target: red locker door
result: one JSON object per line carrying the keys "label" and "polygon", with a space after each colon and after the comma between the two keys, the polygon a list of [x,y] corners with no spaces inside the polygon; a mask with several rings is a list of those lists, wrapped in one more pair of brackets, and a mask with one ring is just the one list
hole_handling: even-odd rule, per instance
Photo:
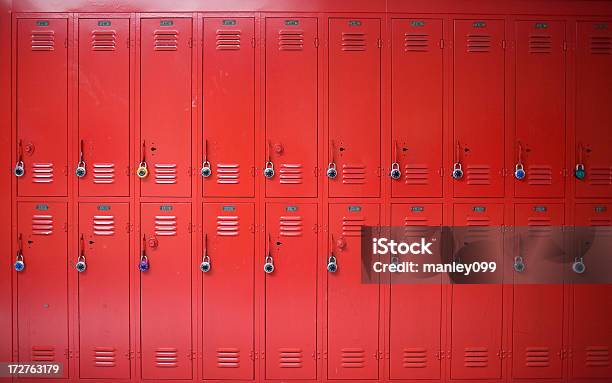
{"label": "red locker door", "polygon": [[401,178],[392,180],[392,197],[442,197],[442,173],[443,75],[443,56],[442,52],[443,25],[441,19],[393,19],[392,24],[392,129],[391,156],[392,167],[400,170]]}
{"label": "red locker door", "polygon": [[203,110],[204,152],[203,163],[209,161],[212,172],[210,176],[203,178],[203,192],[205,196],[254,196],[254,160],[255,86],[255,58],[254,19],[246,18],[204,18],[203,73],[204,106]]}
{"label": "red locker door", "polygon": [[267,255],[271,256],[275,271],[265,275],[265,329],[266,379],[316,379],[317,307],[317,205],[304,203],[292,205],[283,203],[273,203],[266,206],[266,239]]}
{"label": "red locker door", "polygon": [[266,181],[266,195],[273,197],[283,196],[302,197],[314,197],[317,193],[317,172],[318,80],[318,43],[316,18],[266,18],[266,76],[265,80],[266,98],[266,161],[270,160],[275,167],[275,176]]}
{"label": "red locker door", "polygon": [[79,208],[79,254],[85,257],[86,267],[84,272],[79,273],[78,290],[80,378],[99,378],[130,379],[130,310],[129,233],[129,205],[125,203],[80,203]]}
{"label": "red locker door", "polygon": [[[451,313],[452,317],[451,330],[451,379],[499,379],[501,375],[501,361],[499,357],[502,347],[502,301],[503,289],[501,284],[452,284]],[[454,225],[467,227],[465,242],[469,243],[491,237],[492,233],[483,227],[491,226],[496,227],[503,225],[503,214],[504,208],[503,204],[487,203],[478,205],[468,204],[454,204]],[[498,268],[502,268],[502,260],[503,244],[501,240],[495,245],[498,249],[492,255],[497,263]]]}
{"label": "red locker door", "polygon": [[329,22],[329,144],[328,162],[337,167],[337,177],[329,179],[329,192],[331,197],[378,197],[380,190],[380,115],[381,60],[380,19],[360,19],[332,18]]}
{"label": "red locker door", "polygon": [[[512,377],[520,379],[534,379],[539,378],[562,379],[562,360],[559,356],[562,350],[563,328],[563,284],[527,284],[539,278],[530,276],[530,272],[540,276],[544,269],[546,274],[563,275],[565,265],[562,258],[556,261],[550,260],[542,250],[542,239],[551,244],[560,241],[560,228],[564,223],[564,208],[562,204],[516,204],[514,210],[514,223],[519,231],[515,246],[515,254],[522,257],[525,271],[521,273],[514,272],[512,339]],[[529,247],[538,241],[539,249]]]}
{"label": "red locker door", "polygon": [[67,296],[68,292],[67,277],[67,209],[65,203],[55,202],[48,203],[18,202],[18,234],[21,238],[17,245],[21,247],[26,269],[17,274],[17,315],[18,341],[18,362],[56,362],[64,364],[64,377],[68,377],[68,307]]}
{"label": "red locker door", "polygon": [[192,18],[152,18],[141,20],[140,95],[141,126],[140,161],[146,163],[149,174],[141,180],[141,195],[146,196],[162,196],[185,197],[190,196],[191,158],[191,108]]}
{"label": "red locker door", "polygon": [[454,29],[454,102],[453,169],[460,167],[464,175],[454,181],[454,197],[503,197],[504,131],[504,95],[505,89],[504,74],[504,20],[455,20]]}
{"label": "red locker door", "polygon": [[[390,328],[389,332],[390,352],[390,379],[440,379],[441,327],[441,304],[442,294],[441,275],[437,275],[435,284],[432,280],[419,284],[412,284],[390,283]],[[442,204],[412,204],[392,204],[391,213],[391,223],[394,228],[404,226],[420,238],[418,226],[442,226]]]}
{"label": "red locker door", "polygon": [[328,360],[327,375],[328,379],[354,380],[359,379],[379,379],[378,359],[380,288],[378,284],[362,284],[361,279],[361,226],[379,226],[380,213],[378,204],[330,204],[329,219],[331,251],[337,259],[338,270],[334,273],[327,273],[327,346]]}
{"label": "red locker door", "polygon": [[[573,301],[572,344],[571,377],[577,379],[600,379],[606,381],[612,380],[612,365],[611,361],[612,349],[612,328],[609,321],[612,316],[612,284],[574,284],[572,288]],[[591,270],[596,270],[594,264],[603,262],[600,260],[589,260],[589,254],[609,254],[609,245],[612,232],[612,203],[601,204],[576,204],[574,225],[583,227],[590,226],[603,226],[596,229],[595,234],[595,239],[592,243],[593,248],[585,256],[586,271],[583,275],[588,276]]]}
{"label": "red locker door", "polygon": [[[514,188],[516,197],[564,197],[565,131],[565,21],[519,21],[515,23],[516,29],[516,82],[515,111],[516,121],[515,130],[514,165],[512,169],[514,173]],[[520,169],[525,170],[526,174],[522,179]]]}
{"label": "red locker door", "polygon": [[[79,108],[78,123],[79,153],[85,163],[86,175],[79,179],[79,194],[83,196],[129,196],[129,143],[130,115],[129,110],[130,88],[130,49],[129,44],[130,32],[129,19],[79,19],[79,26],[78,75],[79,81],[78,104]],[[70,168],[71,176],[79,164],[75,163]]]}
{"label": "red locker door", "polygon": [[191,306],[191,242],[190,203],[142,203],[141,208],[141,221],[140,246],[150,265],[149,271],[140,271],[140,282],[142,373],[144,379],[192,379]]}
{"label": "red locker door", "polygon": [[586,171],[584,179],[575,179],[576,197],[608,197],[612,195],[612,136],[608,130],[612,123],[612,110],[609,103],[612,98],[612,25],[608,22],[577,22],[576,76],[576,127],[575,131],[576,153],[576,166],[583,165]]}
{"label": "red locker door", "polygon": [[68,122],[67,77],[67,44],[68,40],[67,19],[19,19],[17,29],[17,98],[16,102],[17,124],[17,166],[22,161],[25,173],[18,179],[18,194],[22,196],[65,196],[67,192],[67,126]]}
{"label": "red locker door", "polygon": [[[253,380],[254,364],[252,357],[254,350],[254,230],[254,208],[252,203],[205,203],[203,207],[204,227],[204,247],[203,262],[208,261],[211,265],[209,271],[203,274],[203,375],[204,379],[217,379],[221,380],[236,379]],[[228,298],[230,290],[232,297]]]}

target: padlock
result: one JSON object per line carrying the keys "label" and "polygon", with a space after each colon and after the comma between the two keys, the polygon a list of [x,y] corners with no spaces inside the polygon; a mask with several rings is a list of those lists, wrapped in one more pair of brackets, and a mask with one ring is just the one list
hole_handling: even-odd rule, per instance
{"label": "padlock", "polygon": [[265,259],[264,270],[265,273],[269,274],[273,272],[275,268],[274,266],[273,259],[271,256],[267,256]]}
{"label": "padlock", "polygon": [[525,268],[526,267],[523,259],[522,256],[517,256],[514,258],[514,262],[513,267],[516,272],[520,273],[524,272]]}
{"label": "padlock", "polygon": [[401,172],[399,163],[396,162],[391,165],[391,167],[390,174],[389,174],[392,179],[397,180],[401,178]]}
{"label": "padlock", "polygon": [[202,261],[200,265],[200,270],[205,273],[209,272],[211,268],[210,256],[205,256]]}
{"label": "padlock", "polygon": [[457,162],[456,162],[453,167],[452,176],[455,179],[461,179],[463,176],[463,172],[461,163]]}
{"label": "padlock", "polygon": [[14,264],[14,269],[18,272],[20,272],[24,270],[25,268],[25,264],[23,256],[21,252],[18,252],[17,255],[16,260]]}
{"label": "padlock", "polygon": [[586,266],[584,262],[582,257],[576,257],[572,265],[572,269],[575,273],[580,274],[584,273],[586,269]]}
{"label": "padlock", "polygon": [[140,163],[136,173],[139,178],[143,178],[147,177],[148,174],[147,163],[144,161]]}
{"label": "padlock", "polygon": [[273,169],[273,164],[271,161],[267,161],[269,162],[266,162],[265,168],[263,172],[264,176],[269,179],[273,177],[275,174],[274,167]]}
{"label": "padlock", "polygon": [[87,267],[85,259],[85,257],[81,256],[80,256],[75,266],[76,270],[80,273],[84,272],[85,271]]}
{"label": "padlock", "polygon": [[337,272],[338,268],[336,256],[332,255],[328,258],[327,268],[328,272],[333,273]]}
{"label": "padlock", "polygon": [[327,177],[331,179],[335,179],[337,177],[337,173],[336,166],[334,162],[330,162],[332,163],[329,163],[328,168],[326,173]]}
{"label": "padlock", "polygon": [[399,257],[395,256],[393,256],[391,257],[391,261],[390,263],[394,265],[398,265],[399,263]]}
{"label": "padlock", "polygon": [[80,178],[84,177],[86,174],[86,166],[85,161],[80,161],[75,171],[76,176]]}
{"label": "padlock", "polygon": [[145,272],[149,270],[150,266],[148,259],[149,258],[145,255],[142,255],[140,259],[139,266],[138,266],[140,271],[143,272]]}
{"label": "padlock", "polygon": [[586,177],[586,175],[585,166],[582,164],[577,164],[575,170],[574,174],[577,179],[582,180]]}
{"label": "padlock", "polygon": [[522,180],[525,178],[526,174],[524,167],[521,163],[518,163],[517,165],[516,163],[514,175],[517,180]]}
{"label": "padlock", "polygon": [[205,161],[202,166],[201,171],[201,176],[205,178],[208,178],[210,175],[211,177],[212,171],[211,166],[209,161]]}
{"label": "padlock", "polygon": [[24,162],[20,160],[21,161],[18,161],[14,168],[14,175],[17,177],[22,177],[25,173],[25,171]]}

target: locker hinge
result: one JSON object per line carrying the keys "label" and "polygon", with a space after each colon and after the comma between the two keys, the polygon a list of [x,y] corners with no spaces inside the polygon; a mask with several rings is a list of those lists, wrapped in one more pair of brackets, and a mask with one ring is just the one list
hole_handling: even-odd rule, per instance
{"label": "locker hinge", "polygon": [[251,176],[255,177],[256,173],[256,169],[255,167],[251,167],[250,170],[250,172]]}
{"label": "locker hinge", "polygon": [[442,167],[440,167],[438,171],[439,176],[442,177],[443,177],[444,173],[444,168]]}
{"label": "locker hinge", "polygon": [[315,166],[314,169],[314,175],[315,177],[319,177],[319,171],[320,171],[318,167]]}
{"label": "locker hinge", "polygon": [[130,359],[130,360],[135,358],[135,354],[134,351],[129,351],[131,352],[126,353],[127,358]]}
{"label": "locker hinge", "polygon": [[197,171],[194,167],[190,166],[187,170],[187,173],[189,177],[191,177],[196,174],[196,170]]}
{"label": "locker hinge", "polygon": [[63,224],[63,230],[66,232],[68,232],[68,224],[69,223],[65,222]]}
{"label": "locker hinge", "polygon": [[383,358],[383,352],[379,350],[377,350],[374,355],[374,357],[378,360],[382,360]]}
{"label": "locker hinge", "polygon": [[506,49],[506,40],[503,40],[501,41],[502,49]]}
{"label": "locker hinge", "polygon": [[249,230],[251,233],[255,233],[256,230],[255,225],[251,225],[249,226]]}
{"label": "locker hinge", "polygon": [[567,51],[567,42],[565,39],[563,42],[563,51]]}
{"label": "locker hinge", "polygon": [[562,175],[563,177],[567,177],[568,175],[568,170],[565,168],[563,168],[562,171]]}
{"label": "locker hinge", "polygon": [[327,225],[322,225],[320,228],[323,232],[327,232],[328,231],[328,227]]}
{"label": "locker hinge", "polygon": [[196,352],[192,350],[190,350],[188,354],[189,354],[188,356],[190,359],[195,360],[196,358]]}
{"label": "locker hinge", "polygon": [[193,46],[193,38],[191,38],[193,37],[189,38],[188,43],[189,48],[192,48]]}
{"label": "locker hinge", "polygon": [[497,350],[499,351],[495,354],[497,355],[499,359],[503,359],[504,357],[504,351],[502,350]]}
{"label": "locker hinge", "polygon": [[255,360],[256,358],[256,354],[252,349],[249,354],[249,358],[252,360]]}
{"label": "locker hinge", "polygon": [[439,45],[440,49],[444,49],[444,39],[440,39]]}
{"label": "locker hinge", "polygon": [[319,46],[319,41],[318,37],[315,37],[314,40],[314,45],[317,49]]}
{"label": "locker hinge", "polygon": [[265,353],[263,350],[260,354],[260,359],[264,360],[265,358]]}
{"label": "locker hinge", "polygon": [[451,350],[447,350],[445,354],[443,351],[442,357],[448,359],[448,360],[452,359],[452,354]]}
{"label": "locker hinge", "polygon": [[68,38],[66,38],[64,42],[64,47],[67,48],[68,48]]}
{"label": "locker hinge", "polygon": [[376,173],[377,177],[381,177],[382,172],[382,168],[381,167],[377,167],[376,169]]}
{"label": "locker hinge", "polygon": [[127,223],[126,226],[126,232],[129,233],[133,231],[133,224],[129,223]]}
{"label": "locker hinge", "polygon": [[444,357],[444,352],[442,350],[438,350],[435,354],[436,358],[439,360],[443,359]]}
{"label": "locker hinge", "polygon": [[377,40],[377,46],[378,48],[382,48],[383,44],[382,39],[379,37]]}
{"label": "locker hinge", "polygon": [[319,350],[317,353],[317,359],[321,359],[321,353]]}
{"label": "locker hinge", "polygon": [[328,355],[327,351],[324,351],[323,354],[323,359],[327,359],[328,357]]}
{"label": "locker hinge", "polygon": [[129,38],[128,38],[126,42],[126,47],[129,49],[131,45],[131,42]]}
{"label": "locker hinge", "polygon": [[193,232],[193,224],[190,222],[188,225],[188,232],[191,233]]}
{"label": "locker hinge", "polygon": [[318,229],[319,229],[317,224],[316,224],[314,225],[313,226],[313,232],[318,233]]}
{"label": "locker hinge", "polygon": [[256,41],[254,37],[252,37],[251,40],[251,45],[254,49],[256,46]]}

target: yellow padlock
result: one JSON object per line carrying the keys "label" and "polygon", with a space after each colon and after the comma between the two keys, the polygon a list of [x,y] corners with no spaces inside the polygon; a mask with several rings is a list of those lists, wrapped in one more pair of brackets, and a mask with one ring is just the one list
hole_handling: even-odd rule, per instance
{"label": "yellow padlock", "polygon": [[144,161],[140,163],[136,173],[139,178],[143,178],[147,177],[148,173],[148,170],[146,162],[145,163]]}

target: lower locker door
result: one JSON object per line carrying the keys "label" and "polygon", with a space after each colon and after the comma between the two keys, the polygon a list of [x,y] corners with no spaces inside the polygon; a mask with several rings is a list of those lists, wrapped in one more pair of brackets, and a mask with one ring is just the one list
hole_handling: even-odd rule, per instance
{"label": "lower locker door", "polygon": [[141,231],[139,240],[141,249],[147,257],[149,269],[140,273],[142,375],[143,379],[192,379],[191,288],[191,258],[190,203],[142,203],[141,208]]}
{"label": "lower locker door", "polygon": [[379,204],[330,204],[329,219],[331,237],[330,242],[331,249],[336,257],[338,269],[335,273],[327,273],[327,341],[328,357],[327,378],[332,379],[354,380],[359,379],[378,379],[379,375],[378,357],[380,294],[380,284],[362,284],[361,279],[361,225],[377,226],[379,222]]}
{"label": "lower locker door", "polygon": [[291,204],[273,203],[266,206],[267,249],[274,265],[274,271],[265,275],[265,379],[316,379],[317,305],[317,204]]}

